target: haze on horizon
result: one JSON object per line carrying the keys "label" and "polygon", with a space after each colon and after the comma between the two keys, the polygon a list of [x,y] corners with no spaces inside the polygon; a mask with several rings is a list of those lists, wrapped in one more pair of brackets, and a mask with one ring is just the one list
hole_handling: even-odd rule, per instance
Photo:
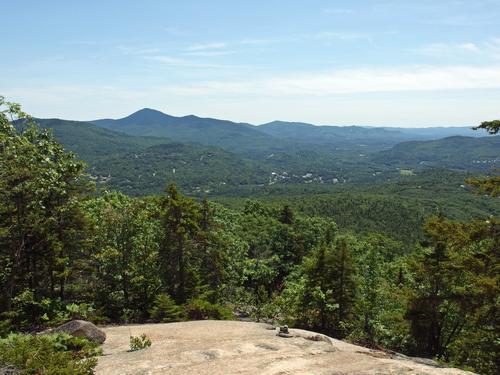
{"label": "haze on horizon", "polygon": [[495,0],[398,1],[394,0],[352,1],[272,1],[234,2],[226,0],[207,1],[100,1],[70,2],[58,0],[46,2],[30,1],[2,3],[4,27],[8,32],[2,49],[0,91],[8,100],[20,102],[26,111],[38,117],[54,117],[79,120],[124,117],[144,107],[153,108],[174,116],[193,115],[257,124],[278,120],[304,122],[318,124],[420,127],[433,126],[468,126],[499,117],[500,99],[500,2]]}

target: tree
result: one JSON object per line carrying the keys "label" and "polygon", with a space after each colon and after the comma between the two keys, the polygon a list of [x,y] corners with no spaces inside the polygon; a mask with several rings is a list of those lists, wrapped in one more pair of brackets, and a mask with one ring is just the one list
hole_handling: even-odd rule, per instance
{"label": "tree", "polygon": [[[477,188],[479,192],[495,197],[500,196],[500,176],[491,176],[484,178],[471,178],[466,180],[467,183]],[[500,130],[500,120],[489,121],[483,122],[478,126],[472,129],[476,130],[481,129],[487,129],[488,133],[493,135],[497,134]]]}
{"label": "tree", "polygon": [[336,242],[334,258],[336,267],[333,271],[333,275],[336,280],[338,308],[338,315],[336,325],[336,329],[340,337],[343,336],[348,332],[346,326],[352,319],[352,309],[354,305],[357,285],[354,278],[355,270],[354,260],[352,256],[350,248],[346,238],[340,237]]}
{"label": "tree", "polygon": [[305,286],[301,304],[305,310],[301,314],[306,323],[312,327],[339,337],[344,337],[348,332],[348,327],[352,319],[352,310],[354,306],[356,289],[356,283],[354,277],[354,264],[348,240],[342,236],[333,241],[325,241],[312,251],[311,255],[306,258],[303,265],[303,273],[305,277]]}
{"label": "tree", "polygon": [[294,220],[294,215],[292,210],[289,205],[284,205],[280,213],[280,217],[279,219],[281,223],[286,224],[292,224]]}
{"label": "tree", "polygon": [[473,128],[474,130],[483,129],[487,130],[490,134],[497,134],[500,130],[500,120],[495,120],[491,121],[487,121],[483,122],[478,126]]}
{"label": "tree", "polygon": [[[72,266],[78,253],[85,244],[85,235],[87,224],[78,204],[81,195],[90,189],[83,175],[84,163],[76,160],[73,154],[64,151],[61,145],[56,142],[49,131],[39,129],[29,116],[22,111],[19,105],[7,102],[0,96],[0,265],[2,270],[0,280],[2,294],[0,298],[0,311],[11,310],[13,298],[27,290],[32,292],[34,301],[39,302],[46,298],[67,298],[66,287],[71,280]],[[34,312],[33,323],[37,322],[38,318]]]}
{"label": "tree", "polygon": [[[477,354],[486,349],[482,356],[489,359],[481,362],[487,368],[495,350],[494,336],[497,312],[497,301],[499,290],[498,261],[499,237],[498,223],[493,219],[488,222],[457,223],[446,220],[442,217],[435,217],[426,224],[426,232],[429,237],[429,245],[412,265],[415,281],[412,294],[410,296],[407,317],[411,325],[411,333],[415,343],[415,354],[452,360],[462,357],[462,364],[475,363]],[[488,340],[477,340],[480,336]]]}
{"label": "tree", "polygon": [[161,204],[161,217],[163,233],[159,254],[160,260],[163,287],[166,292],[174,298],[177,303],[184,303],[193,293],[198,282],[194,264],[199,260],[195,255],[195,238],[199,230],[199,223],[200,215],[199,208],[194,200],[182,196],[175,185],[172,184],[167,187],[167,196],[162,199]]}
{"label": "tree", "polygon": [[155,217],[157,213],[156,202],[146,199],[133,199],[121,193],[116,192],[110,193],[106,192],[100,196],[86,202],[84,207],[92,221],[93,226],[92,235],[92,250],[90,260],[89,274],[86,278],[92,285],[90,298],[94,301],[101,313],[113,320],[139,320],[148,318],[148,312],[160,288],[160,284],[158,260],[158,245],[160,234],[160,223]]}
{"label": "tree", "polygon": [[375,335],[376,337],[375,327],[380,307],[380,289],[382,282],[382,274],[383,260],[377,248],[370,243],[367,243],[364,247],[365,252],[359,268],[359,272],[362,279],[360,287],[360,309],[363,316],[363,328],[368,340],[371,344],[375,344]]}
{"label": "tree", "polygon": [[196,240],[197,246],[197,252],[201,258],[201,262],[199,271],[202,287],[206,288],[210,291],[209,296],[210,302],[214,303],[220,298],[219,293],[227,278],[227,273],[226,269],[227,261],[227,244],[219,231],[219,227],[214,220],[214,211],[206,198],[201,203],[199,229]]}

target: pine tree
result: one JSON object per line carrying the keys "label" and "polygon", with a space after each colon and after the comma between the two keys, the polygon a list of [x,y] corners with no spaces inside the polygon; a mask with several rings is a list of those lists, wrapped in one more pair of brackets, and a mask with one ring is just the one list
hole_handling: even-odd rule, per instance
{"label": "pine tree", "polygon": [[338,336],[342,337],[347,334],[347,326],[352,320],[352,311],[355,301],[356,288],[357,288],[354,277],[355,271],[354,261],[347,240],[344,238],[339,238],[336,242],[335,246],[334,261],[332,272],[333,278],[335,281],[335,289],[337,293],[338,312],[335,323],[335,330]]}
{"label": "pine tree", "polygon": [[289,205],[284,205],[280,213],[280,222],[284,224],[289,224],[287,225],[293,224],[294,220],[294,215],[292,210]]}
{"label": "pine tree", "polygon": [[210,291],[209,296],[209,301],[215,303],[219,298],[219,292],[225,281],[227,276],[225,267],[227,263],[227,245],[218,232],[218,226],[214,221],[214,212],[207,199],[204,199],[201,204],[199,228],[197,239],[198,256],[201,258],[201,262],[199,271],[202,287],[206,287]]}
{"label": "pine tree", "polygon": [[354,277],[354,264],[347,240],[341,237],[331,242],[325,241],[313,250],[310,256],[305,259],[303,266],[303,272],[306,279],[305,292],[302,303],[305,310],[302,315],[307,318],[312,328],[316,328],[339,337],[345,336],[352,319],[352,311],[355,301],[356,285]]}
{"label": "pine tree", "polygon": [[195,237],[199,230],[199,208],[194,200],[182,196],[175,185],[172,184],[167,187],[167,195],[162,202],[162,215],[163,237],[160,248],[160,257],[163,286],[167,293],[173,296],[177,303],[185,303],[190,294],[192,294],[197,283],[196,275],[192,266],[195,261]]}

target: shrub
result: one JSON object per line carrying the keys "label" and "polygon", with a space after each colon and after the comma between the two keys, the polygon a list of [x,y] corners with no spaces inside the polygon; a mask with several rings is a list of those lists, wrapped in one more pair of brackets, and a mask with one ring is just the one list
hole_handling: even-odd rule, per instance
{"label": "shrub", "polygon": [[83,338],[75,337],[65,334],[37,335],[11,334],[4,339],[0,339],[0,368],[14,369],[14,373],[25,374],[43,374],[80,375],[93,374],[93,370],[97,363],[95,356],[99,355],[101,352],[97,344],[91,342]]}
{"label": "shrub", "polygon": [[53,300],[51,306],[49,313],[45,313],[42,318],[46,323],[46,325],[51,327],[60,325],[69,321],[74,320],[80,319],[87,320],[94,320],[94,309],[91,304],[81,303],[82,304],[71,303],[66,305],[62,304],[59,300]]}
{"label": "shrub", "polygon": [[150,339],[144,334],[140,335],[142,336],[130,336],[130,351],[136,351],[144,349],[150,347],[152,343]]}
{"label": "shrub", "polygon": [[229,320],[233,318],[232,311],[216,303],[212,303],[202,297],[197,297],[188,301],[186,309],[188,317],[188,319],[193,320],[211,319],[222,320]]}
{"label": "shrub", "polygon": [[83,303],[78,304],[74,303],[66,304],[58,298],[52,299],[48,298],[44,298],[39,301],[35,298],[32,290],[26,289],[13,298],[11,310],[3,312],[0,316],[0,338],[11,332],[18,331],[35,331],[43,329],[45,327],[52,327],[60,325],[68,321],[78,319],[91,320],[96,321],[95,310],[91,304]]}
{"label": "shrub", "polygon": [[185,311],[183,307],[176,304],[170,296],[166,294],[160,294],[155,298],[154,307],[150,311],[151,316],[154,320],[167,323],[172,322],[176,322],[185,320]]}

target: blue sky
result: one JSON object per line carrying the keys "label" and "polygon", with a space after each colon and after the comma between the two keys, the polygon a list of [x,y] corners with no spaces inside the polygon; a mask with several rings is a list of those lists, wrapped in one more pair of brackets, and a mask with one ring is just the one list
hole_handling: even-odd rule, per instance
{"label": "blue sky", "polygon": [[0,1],[4,34],[0,63],[0,94],[23,105],[25,110],[39,117],[57,117],[84,120],[106,117],[121,117],[143,107],[151,107],[175,115],[193,114],[258,124],[278,119],[336,125],[439,126],[469,125],[500,117],[500,0],[343,1],[297,0],[209,1],[177,0],[163,1],[94,1]]}

